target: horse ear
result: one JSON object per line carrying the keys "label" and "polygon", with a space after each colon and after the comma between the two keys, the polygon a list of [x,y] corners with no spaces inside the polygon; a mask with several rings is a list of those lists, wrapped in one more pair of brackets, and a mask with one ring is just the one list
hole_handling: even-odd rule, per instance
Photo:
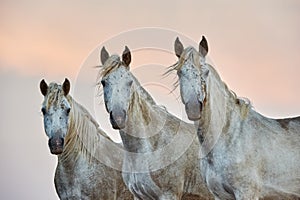
{"label": "horse ear", "polygon": [[175,53],[178,58],[180,58],[181,55],[184,49],[184,48],[178,37],[177,37],[175,41],[174,46]]}
{"label": "horse ear", "polygon": [[125,64],[126,66],[130,66],[129,65],[131,61],[131,53],[128,47],[126,46],[125,45],[125,50],[123,52],[122,56],[122,60]]}
{"label": "horse ear", "polygon": [[62,86],[64,93],[65,96],[68,95],[68,94],[70,90],[70,82],[66,77]]}
{"label": "horse ear", "polygon": [[46,96],[48,90],[48,86],[44,79],[42,79],[40,83],[40,90],[43,96]]}
{"label": "horse ear", "polygon": [[103,66],[104,64],[109,57],[109,53],[107,51],[104,46],[103,46],[101,50],[101,62]]}
{"label": "horse ear", "polygon": [[207,55],[208,51],[208,44],[206,39],[205,36],[202,36],[202,39],[199,44],[199,50],[200,54],[204,57]]}

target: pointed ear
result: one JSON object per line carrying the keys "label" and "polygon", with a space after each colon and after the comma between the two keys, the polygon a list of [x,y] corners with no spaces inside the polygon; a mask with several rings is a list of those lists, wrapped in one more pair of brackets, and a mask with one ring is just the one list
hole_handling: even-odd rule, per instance
{"label": "pointed ear", "polygon": [[178,37],[177,37],[175,41],[174,46],[175,53],[178,58],[180,58],[181,55],[184,49],[184,48]]}
{"label": "pointed ear", "polygon": [[125,50],[123,52],[122,56],[122,60],[125,64],[125,65],[129,67],[129,65],[131,61],[131,53],[128,47],[126,46],[125,45]]}
{"label": "pointed ear", "polygon": [[199,52],[204,58],[207,54],[208,52],[208,44],[206,39],[205,36],[202,36],[202,39],[199,44]]}
{"label": "pointed ear", "polygon": [[42,79],[40,83],[40,90],[43,96],[46,96],[48,90],[48,86],[44,79]]}
{"label": "pointed ear", "polygon": [[101,56],[100,54],[101,60],[102,65],[104,65],[104,64],[109,57],[109,53],[107,51],[104,46],[103,46],[101,50]]}
{"label": "pointed ear", "polygon": [[70,82],[66,77],[62,86],[64,93],[65,96],[67,96],[70,90]]}

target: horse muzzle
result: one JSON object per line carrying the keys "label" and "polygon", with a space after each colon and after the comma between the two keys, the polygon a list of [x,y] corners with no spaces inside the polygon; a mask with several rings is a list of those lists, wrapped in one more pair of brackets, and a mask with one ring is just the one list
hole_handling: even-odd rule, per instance
{"label": "horse muzzle", "polygon": [[185,105],[185,109],[189,120],[194,121],[196,121],[200,119],[201,117],[202,106],[202,102],[201,102],[197,100],[190,100],[192,101],[188,101]]}
{"label": "horse muzzle", "polygon": [[126,112],[123,110],[119,111],[111,111],[110,114],[110,121],[113,128],[114,129],[120,130],[121,129],[125,128],[126,118]]}
{"label": "horse muzzle", "polygon": [[58,155],[62,153],[63,152],[64,142],[64,138],[58,137],[52,137],[54,138],[50,138],[48,142],[48,143],[50,150],[51,154]]}

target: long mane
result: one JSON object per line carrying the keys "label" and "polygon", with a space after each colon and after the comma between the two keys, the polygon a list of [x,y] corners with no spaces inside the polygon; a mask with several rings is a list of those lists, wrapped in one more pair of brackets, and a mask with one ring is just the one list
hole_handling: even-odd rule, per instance
{"label": "long mane", "polygon": [[118,55],[111,55],[103,65],[98,66],[100,69],[99,75],[98,79],[105,76],[110,73],[114,70],[121,66],[123,63]]}
{"label": "long mane", "polygon": [[91,159],[96,156],[97,150],[99,150],[100,141],[103,137],[108,140],[112,141],[107,135],[104,131],[99,128],[99,125],[86,109],[81,105],[74,100],[71,96],[68,96],[68,99],[72,106],[71,113],[70,111],[69,132],[66,138],[66,149],[71,149],[71,151],[67,151],[65,157],[68,157],[72,150],[76,149],[84,155],[89,159]]}

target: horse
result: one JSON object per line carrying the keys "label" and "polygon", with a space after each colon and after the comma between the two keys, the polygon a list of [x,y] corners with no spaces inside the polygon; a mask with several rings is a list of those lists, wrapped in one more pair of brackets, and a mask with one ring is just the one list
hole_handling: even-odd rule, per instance
{"label": "horse", "polygon": [[195,122],[199,141],[202,145],[201,152],[201,173],[209,189],[216,199],[258,199],[262,198],[277,199],[300,199],[300,117],[281,119],[272,119],[264,116],[254,110],[249,100],[240,98],[232,91],[228,87],[221,79],[218,73],[211,65],[206,62],[206,58],[208,51],[208,44],[206,38],[202,36],[198,51],[192,46],[185,48],[177,36],[174,45],[175,54],[178,58],[178,62],[171,66],[167,72],[176,71],[178,76],[178,85],[180,85],[180,92],[182,103],[184,104],[186,113],[190,120]]}
{"label": "horse", "polygon": [[106,110],[109,114],[110,121],[113,129],[119,130],[122,142],[126,152],[124,156],[122,172],[123,179],[130,191],[134,194],[136,199],[145,200],[163,200],[170,199],[174,200],[183,199],[213,199],[201,178],[198,158],[199,144],[193,124],[189,124],[182,121],[168,112],[164,107],[157,105],[153,98],[141,85],[136,78],[130,71],[131,53],[128,47],[126,46],[121,58],[117,55],[109,55],[104,46],[101,50],[100,56],[102,64],[99,74],[98,86],[103,89],[104,102]]}
{"label": "horse", "polygon": [[45,132],[49,139],[48,145],[52,154],[57,155],[58,159],[54,180],[56,191],[60,199],[98,199],[107,200],[126,199],[128,200],[133,199],[133,196],[126,187],[122,179],[121,172],[113,169],[99,161],[95,156],[98,152],[106,159],[111,159],[105,148],[105,143],[113,144],[112,140],[107,136],[105,132],[100,129],[97,123],[85,108],[74,100],[69,93],[70,89],[70,83],[68,79],[65,79],[62,85],[53,82],[48,85],[43,78],[40,83],[40,90],[44,98],[41,110],[43,116]]}

